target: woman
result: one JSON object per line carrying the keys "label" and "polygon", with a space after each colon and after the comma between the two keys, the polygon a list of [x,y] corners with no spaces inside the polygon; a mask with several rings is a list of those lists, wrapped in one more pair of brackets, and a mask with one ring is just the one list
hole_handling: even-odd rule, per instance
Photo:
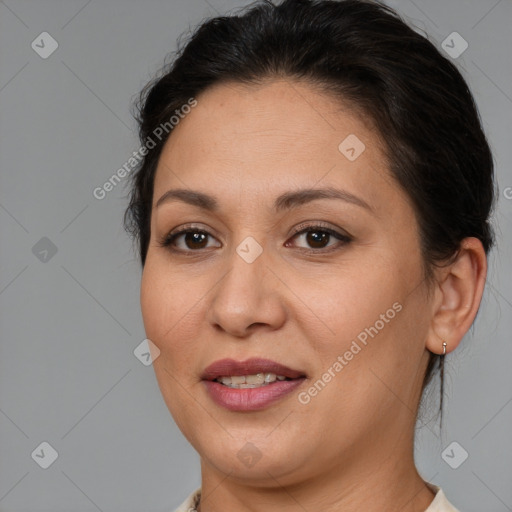
{"label": "woman", "polygon": [[460,73],[430,42],[407,26],[392,10],[375,2],[287,0],[277,5],[263,0],[240,16],[213,18],[198,28],[170,66],[141,92],[139,121],[144,157],[133,179],[125,226],[138,242],[142,264],[141,303],[145,331],[152,343],[156,376],[165,401],[179,428],[201,456],[202,485],[184,501],[178,511],[285,510],[434,512],[456,510],[440,488],[425,481],[416,470],[413,453],[415,423],[423,390],[449,353],[457,348],[478,312],[487,273],[486,258],[494,240],[488,218],[493,204],[493,162],[473,99]]}

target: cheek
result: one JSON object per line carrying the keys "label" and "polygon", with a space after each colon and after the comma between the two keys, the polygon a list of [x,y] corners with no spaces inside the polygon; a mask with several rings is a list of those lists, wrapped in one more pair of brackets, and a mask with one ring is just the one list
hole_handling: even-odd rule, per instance
{"label": "cheek", "polygon": [[[204,319],[204,302],[200,299],[205,295],[201,287],[190,283],[194,282],[193,278],[188,277],[182,272],[178,275],[169,268],[168,264],[154,257],[148,258],[142,276],[140,294],[141,309],[146,336],[160,349],[160,356],[155,362],[154,366],[157,373],[162,371],[164,367],[175,375],[182,374],[188,368],[194,368],[194,359],[197,355],[197,344],[202,343],[198,335],[198,331]],[[198,316],[202,316],[201,321]]]}
{"label": "cheek", "polygon": [[142,274],[140,294],[141,309],[145,327],[154,334],[156,338],[161,338],[163,334],[171,328],[173,322],[177,322],[179,315],[183,316],[187,308],[187,302],[193,300],[194,289],[189,286],[190,278],[186,277],[186,272],[178,271],[171,266],[165,255],[149,251],[145,266]]}
{"label": "cheek", "polygon": [[183,308],[180,295],[172,285],[173,280],[169,276],[166,270],[149,259],[148,259],[142,275],[140,297],[141,309],[146,336],[157,345],[161,351],[161,355],[165,356],[166,348],[173,336],[174,332],[179,325],[173,328],[178,321]]}
{"label": "cheek", "polygon": [[160,354],[153,363],[153,367],[163,398],[180,429],[188,407],[189,395],[185,389],[188,385],[180,372],[189,367],[192,351],[187,349],[189,344],[178,342],[173,342],[184,323],[179,321],[190,307],[183,305],[179,297],[184,295],[177,291],[177,287],[171,285],[173,279],[166,273],[165,266],[157,265],[153,259],[148,256],[142,275],[140,294],[141,309],[146,336],[159,348]]}
{"label": "cheek", "polygon": [[148,259],[144,268],[141,283],[140,298],[143,321],[147,337],[153,341],[160,348],[159,344],[160,340],[160,332],[163,327],[164,320],[163,315],[166,310],[167,297],[163,291],[162,280],[162,276],[158,277],[158,273]]}
{"label": "cheek", "polygon": [[308,333],[308,337],[323,341],[315,347],[326,355],[348,350],[350,343],[360,335],[360,339],[364,341],[366,330],[372,328],[377,323],[378,330],[384,332],[394,321],[400,307],[394,304],[401,301],[405,294],[405,284],[397,269],[391,270],[386,265],[371,263],[365,266],[361,261],[352,267],[347,266],[338,272],[332,271],[330,275],[303,282],[300,287],[305,319],[302,328]]}
{"label": "cheek", "polygon": [[411,293],[420,277],[419,270],[415,273],[413,263],[402,264],[373,260],[366,263],[360,260],[357,268],[346,268],[321,279],[315,279],[315,287],[310,281],[302,283],[301,294],[304,304],[311,307],[315,316],[303,305],[304,316],[300,327],[310,346],[310,358],[314,355],[315,374],[312,385],[321,380],[317,387],[322,393],[311,390],[313,396],[323,396],[313,400],[312,409],[329,408],[333,414],[344,414],[348,411],[364,425],[362,418],[383,408],[394,396],[389,390],[405,384],[406,388],[410,387],[422,352],[421,336],[426,327],[421,313],[425,308],[420,288]]}
{"label": "cheek", "polygon": [[[315,379],[321,380],[317,387],[322,392],[310,391],[320,397],[310,401],[313,409],[329,408],[331,414],[340,417],[350,412],[353,421],[365,425],[368,421],[368,416],[377,416],[388,413],[396,404],[409,403],[419,365],[424,349],[423,339],[428,328],[425,312],[427,305],[424,299],[423,288],[416,283],[421,280],[420,271],[406,273],[406,267],[382,265],[362,266],[359,272],[338,277],[335,283],[326,281],[320,293],[310,295],[308,299],[323,320],[325,335],[315,337],[313,330],[308,330],[308,337],[319,359]],[[310,329],[309,324],[305,323],[303,329]]]}

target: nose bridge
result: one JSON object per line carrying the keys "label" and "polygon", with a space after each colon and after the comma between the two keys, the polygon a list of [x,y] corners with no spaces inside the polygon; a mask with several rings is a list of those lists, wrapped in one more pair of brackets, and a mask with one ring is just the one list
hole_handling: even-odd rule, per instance
{"label": "nose bridge", "polygon": [[238,300],[242,302],[250,302],[254,304],[262,290],[262,285],[265,275],[267,255],[264,251],[263,244],[257,241],[251,234],[243,238],[234,248],[229,258],[229,262],[230,272],[221,283],[221,288],[226,288],[230,299]]}
{"label": "nose bridge", "polygon": [[268,282],[270,272],[267,268],[268,258],[263,246],[253,235],[247,235],[235,247],[229,258],[228,271],[220,281],[214,290],[209,309],[209,321],[241,337],[249,326],[256,323],[271,325],[275,328],[284,320],[284,310],[274,290],[269,288],[272,284]]}

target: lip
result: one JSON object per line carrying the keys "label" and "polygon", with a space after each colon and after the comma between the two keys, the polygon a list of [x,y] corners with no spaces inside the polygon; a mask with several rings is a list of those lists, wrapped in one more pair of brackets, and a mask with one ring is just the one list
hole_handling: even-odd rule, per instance
{"label": "lip", "polygon": [[216,361],[207,367],[200,376],[204,380],[212,381],[223,376],[230,376],[253,375],[259,373],[273,373],[293,379],[305,376],[303,372],[293,369],[271,360],[260,358],[252,358],[242,361],[238,361],[231,359],[224,359]]}
{"label": "lip", "polygon": [[[242,361],[238,361],[231,359],[218,360],[207,367],[203,372],[201,377],[212,400],[218,405],[232,411],[253,411],[263,409],[283,398],[294,390],[304,382],[306,378],[304,372],[293,369],[271,360],[259,358],[253,358]],[[282,381],[276,381],[267,385],[256,388],[237,389],[228,387],[214,380],[223,376],[252,375],[258,373],[273,373],[277,375],[281,375],[294,380]]]}

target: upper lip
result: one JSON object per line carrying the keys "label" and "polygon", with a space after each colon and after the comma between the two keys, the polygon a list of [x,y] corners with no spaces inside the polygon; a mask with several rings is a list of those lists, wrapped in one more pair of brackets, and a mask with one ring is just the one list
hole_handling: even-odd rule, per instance
{"label": "upper lip", "polygon": [[293,379],[306,376],[303,372],[293,369],[271,360],[260,358],[251,358],[243,361],[238,361],[231,359],[224,359],[215,361],[204,370],[201,376],[202,380],[208,380],[212,381],[223,376],[232,376],[253,375],[259,373],[272,373]]}

